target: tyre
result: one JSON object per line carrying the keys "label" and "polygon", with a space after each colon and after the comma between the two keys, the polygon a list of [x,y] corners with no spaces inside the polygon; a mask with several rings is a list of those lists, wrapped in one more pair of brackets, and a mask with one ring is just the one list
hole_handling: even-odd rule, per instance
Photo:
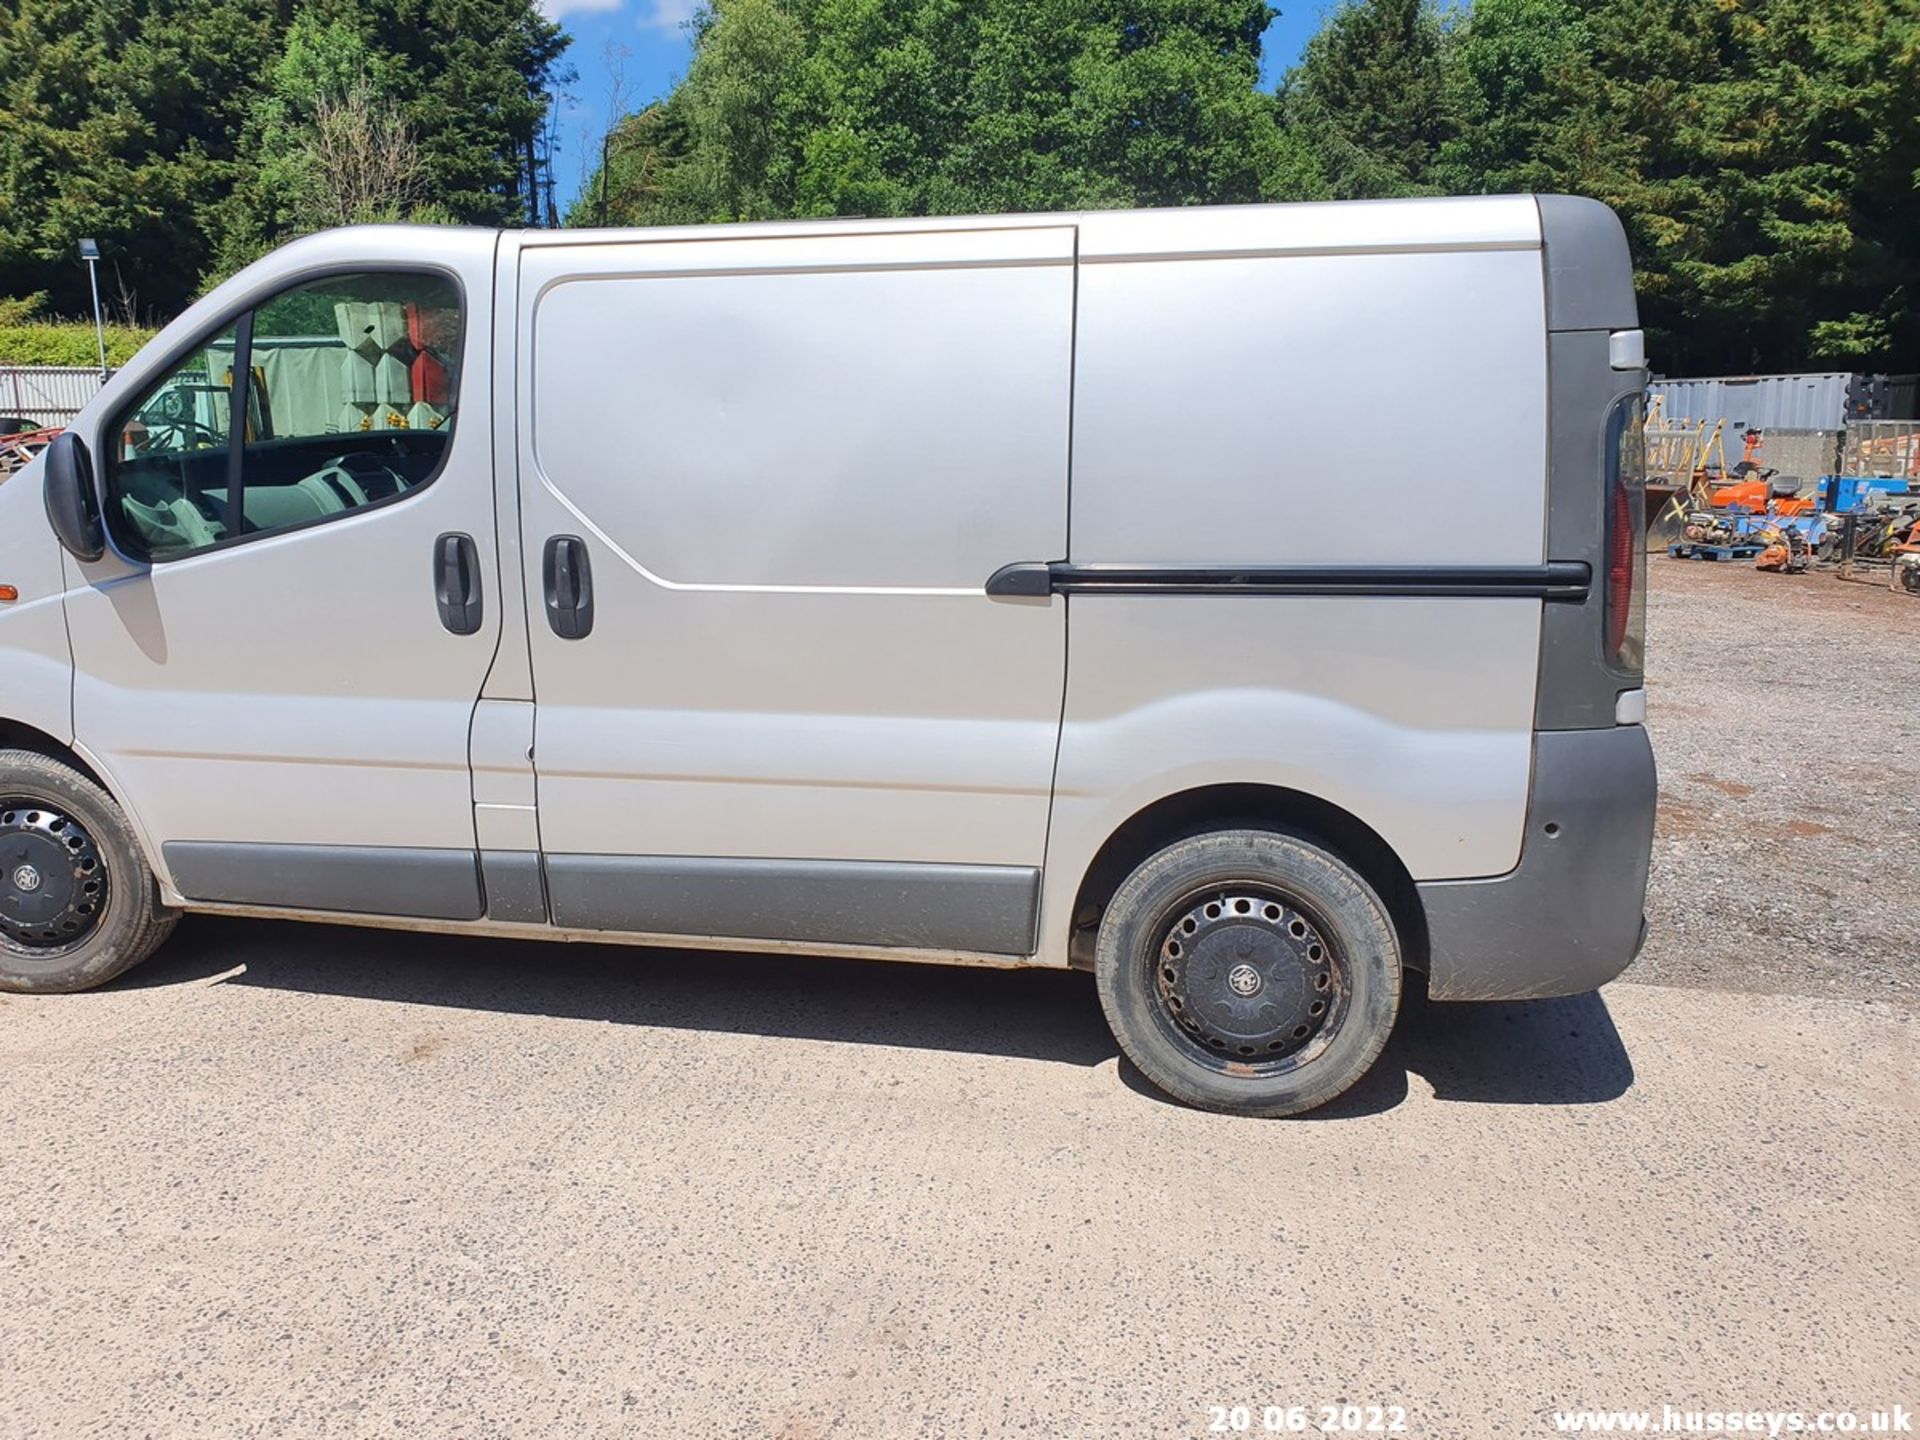
{"label": "tyre", "polygon": [[1203,1109],[1260,1117],[1290,1116],[1338,1097],[1369,1071],[1391,1033],[1402,994],[1402,948],[1388,910],[1372,886],[1350,865],[1318,845],[1290,834],[1234,828],[1181,839],[1147,859],[1121,885],[1102,914],[1095,965],[1102,1008],[1124,1053],[1150,1081],[1173,1097]]}
{"label": "tyre", "polygon": [[108,982],[151,954],[167,937],[179,917],[160,903],[158,888],[123,812],[99,786],[66,764],[32,752],[0,750],[0,992],[58,993],[82,990]]}

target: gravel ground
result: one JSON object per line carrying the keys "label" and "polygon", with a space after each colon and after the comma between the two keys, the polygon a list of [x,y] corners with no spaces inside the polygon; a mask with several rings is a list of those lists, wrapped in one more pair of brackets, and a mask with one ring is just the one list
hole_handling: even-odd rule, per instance
{"label": "gravel ground", "polygon": [[1527,1005],[1412,1006],[1369,1079],[1309,1121],[1245,1122],[1166,1104],[1116,1057],[1087,975],[642,951],[195,919],[152,962],[99,993],[0,1001],[0,1436],[8,1440],[704,1439],[1205,1440],[1224,1432],[1207,1407],[1248,1405],[1256,1437],[1271,1406],[1405,1406],[1404,1440],[1541,1440],[1563,1409],[1913,1410],[1919,1405],[1920,1055],[1913,1018],[1892,1005],[1618,984],[1602,994]]}
{"label": "gravel ground", "polygon": [[1821,572],[1790,578],[1756,572],[1749,564],[1672,560],[1662,556],[1649,561],[1649,718],[1660,769],[1660,807],[1649,900],[1650,938],[1628,978],[1642,982],[1773,993],[1891,999],[1911,1005],[1920,990],[1920,601]]}

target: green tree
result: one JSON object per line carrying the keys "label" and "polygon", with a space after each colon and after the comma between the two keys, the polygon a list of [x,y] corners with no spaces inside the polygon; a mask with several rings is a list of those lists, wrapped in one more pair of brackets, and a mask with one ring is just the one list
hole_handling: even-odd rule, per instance
{"label": "green tree", "polygon": [[1545,141],[1566,118],[1568,84],[1592,58],[1593,36],[1578,0],[1477,0],[1468,14],[1448,33],[1441,54],[1452,129],[1440,143],[1433,174],[1442,188],[1451,193],[1508,193],[1555,189],[1557,179],[1544,155]]}
{"label": "green tree", "polygon": [[[79,237],[97,237],[107,255],[106,288],[126,296],[126,307],[170,313],[194,293],[206,272],[252,250],[250,239],[225,227],[252,224],[254,240],[272,240],[299,194],[263,192],[261,106],[288,77],[282,71],[292,30],[359,38],[368,83],[329,93],[319,131],[342,145],[356,131],[387,147],[403,127],[418,159],[421,194],[454,218],[490,224],[529,214],[528,177],[538,171],[539,136],[566,36],[528,0],[10,0],[0,8],[0,53],[8,57],[8,84],[0,89],[0,294],[47,290],[54,311],[76,313],[88,304],[87,276],[73,255]],[[282,168],[276,184],[301,183],[299,172]]]}
{"label": "green tree", "polygon": [[688,153],[667,188],[669,216],[696,221],[769,219],[794,213],[801,108],[807,99],[803,81],[807,44],[800,22],[776,0],[737,0],[709,14],[699,33],[695,57],[685,81],[683,103],[690,143]]}
{"label": "green tree", "polygon": [[605,138],[603,167],[595,170],[564,220],[568,226],[583,226],[640,223],[642,218],[664,216],[674,172],[691,146],[683,102],[677,98],[621,118]]}
{"label": "green tree", "polygon": [[1274,13],[1266,4],[1227,0],[1209,5],[1140,7],[1135,22],[1093,29],[1076,67],[1073,113],[1090,171],[1124,182],[1128,203],[1166,206],[1304,197],[1324,193],[1292,134],[1281,127],[1275,106],[1258,91],[1261,37]]}
{"label": "green tree", "polygon": [[1272,100],[1257,90],[1262,35],[1274,12],[1261,0],[1166,0],[1116,5],[1090,5],[1081,0],[1052,0],[1039,4],[987,4],[976,50],[967,61],[969,109],[947,172],[953,198],[974,208],[1005,209],[1220,203],[1307,197],[1320,190],[1297,145],[1282,131]]}
{"label": "green tree", "polygon": [[796,207],[799,213],[893,215],[925,210],[930,182],[953,147],[966,112],[966,72],[959,58],[969,53],[975,21],[960,4],[891,4],[884,0],[822,0],[812,12],[810,30],[813,40],[805,81],[811,127],[800,146]]}
{"label": "green tree", "polygon": [[0,89],[0,292],[48,291],[55,311],[77,313],[88,306],[88,279],[73,250],[81,236],[99,239],[108,257],[105,285],[131,308],[171,309],[190,293],[205,256],[206,218],[248,168],[238,143],[248,105],[273,47],[273,12],[269,6],[200,0],[154,5],[127,0],[16,0],[0,9],[0,53],[8,58],[8,83]]}
{"label": "green tree", "polygon": [[395,64],[373,52],[349,24],[307,13],[296,16],[249,120],[246,146],[256,165],[213,214],[209,229],[213,252],[210,280],[232,273],[274,245],[298,235],[345,224],[446,219],[445,208],[427,204],[425,171],[416,142],[393,92]]}
{"label": "green tree", "polygon": [[[617,164],[606,188],[622,192],[615,218],[646,223],[801,215],[979,212],[1303,198],[1324,192],[1303,138],[1281,127],[1274,100],[1257,89],[1261,36],[1273,12],[1259,0],[718,0],[696,22],[695,58],[684,83],[663,106],[655,145],[638,147],[658,186],[645,196],[629,196]],[[577,222],[597,217],[598,205],[577,207]]]}
{"label": "green tree", "polygon": [[1920,9],[1910,0],[1754,0],[1708,5],[1691,0],[1593,0],[1587,17],[1594,39],[1590,60],[1561,75],[1563,118],[1544,132],[1536,154],[1555,187],[1597,196],[1619,209],[1634,242],[1644,312],[1669,368],[1701,372],[1792,369],[1814,363],[1913,365],[1920,347],[1913,278],[1920,273]]}
{"label": "green tree", "polygon": [[1302,61],[1283,81],[1281,99],[1289,126],[1312,145],[1333,198],[1371,198],[1439,193],[1438,161],[1455,128],[1442,59],[1448,36],[1430,0],[1355,0],[1335,11],[1307,45]]}
{"label": "green tree", "polygon": [[350,23],[390,69],[388,89],[397,97],[417,143],[430,196],[463,223],[519,224],[537,218],[528,178],[538,173],[538,148],[552,89],[569,77],[560,64],[570,40],[560,26],[546,18],[534,0],[308,0],[317,15]]}

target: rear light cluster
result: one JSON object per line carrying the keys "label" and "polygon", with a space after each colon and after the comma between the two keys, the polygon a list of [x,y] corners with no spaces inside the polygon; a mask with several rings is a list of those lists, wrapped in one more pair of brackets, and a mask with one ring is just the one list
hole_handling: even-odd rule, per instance
{"label": "rear light cluster", "polygon": [[1626,641],[1634,589],[1632,556],[1635,533],[1631,503],[1626,486],[1617,479],[1613,482],[1607,574],[1606,654],[1616,664]]}
{"label": "rear light cluster", "polygon": [[1646,553],[1644,410],[1642,397],[1635,395],[1619,402],[1610,416],[1607,429],[1607,522],[1605,596],[1605,649],[1607,662],[1615,669],[1638,678],[1644,665]]}

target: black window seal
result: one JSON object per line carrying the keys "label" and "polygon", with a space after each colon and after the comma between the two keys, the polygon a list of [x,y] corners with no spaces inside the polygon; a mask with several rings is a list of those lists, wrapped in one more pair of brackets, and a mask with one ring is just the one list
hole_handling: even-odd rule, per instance
{"label": "black window seal", "polygon": [[[163,383],[192,352],[212,342],[230,327],[235,330],[238,359],[238,327],[244,318],[250,335],[253,313],[290,292],[326,281],[369,275],[407,275],[443,278],[454,290],[460,314],[459,357],[447,408],[450,416],[457,414],[466,377],[469,344],[473,334],[468,288],[458,269],[428,261],[397,261],[371,259],[357,262],[335,261],[279,275],[277,287],[245,304],[224,312],[167,355],[153,384]],[[105,463],[99,467],[97,481],[104,526],[111,548],[128,563],[147,568],[198,558],[241,545],[277,538],[386,508],[409,499],[435,483],[448,465],[457,435],[451,433],[434,468],[417,483],[400,492],[342,512],[250,534],[234,534],[207,545],[165,556],[154,556],[127,542],[124,520],[109,491],[122,460],[119,445],[103,446]],[[113,413],[106,435],[123,428],[137,401],[150,397],[152,388],[138,391],[134,400]],[[491,353],[480,356],[491,374]]]}
{"label": "black window seal", "polygon": [[249,309],[235,321],[235,352],[229,390],[229,440],[226,473],[227,487],[228,539],[242,537],[245,531],[244,508],[244,476],[245,426],[251,382],[251,356],[254,309]]}

